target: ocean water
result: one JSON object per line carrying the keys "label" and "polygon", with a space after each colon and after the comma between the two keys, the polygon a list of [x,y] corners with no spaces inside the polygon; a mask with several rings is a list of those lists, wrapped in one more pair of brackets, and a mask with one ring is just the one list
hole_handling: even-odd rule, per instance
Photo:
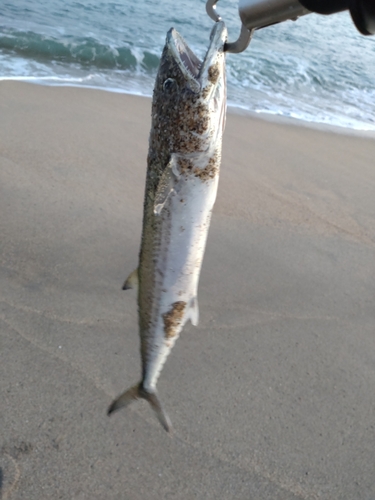
{"label": "ocean water", "polygon": [[[181,33],[197,55],[202,58],[207,48],[209,35],[213,22],[206,14],[204,0],[161,0],[157,2],[149,0],[87,0],[77,1],[3,0],[0,6],[0,80],[15,79],[51,85],[68,85],[97,87],[109,90],[150,96],[167,31],[173,26]],[[364,37],[357,32],[347,12],[326,17],[311,15],[257,31],[248,49],[241,54],[228,54],[227,60],[229,104],[260,113],[266,113],[361,130],[375,130],[375,37]],[[217,8],[228,28],[230,40],[234,41],[239,33],[238,1],[220,0]]]}

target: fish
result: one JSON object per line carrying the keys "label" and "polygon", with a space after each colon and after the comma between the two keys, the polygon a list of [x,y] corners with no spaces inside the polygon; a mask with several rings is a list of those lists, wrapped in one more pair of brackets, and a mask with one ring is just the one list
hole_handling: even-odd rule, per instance
{"label": "fish", "polygon": [[130,388],[113,401],[108,410],[109,415],[138,399],[144,399],[149,402],[163,428],[167,431],[172,431],[171,422],[158,397],[156,386],[161,371],[168,356],[187,321],[197,326],[199,317],[197,294],[198,284],[211,216],[217,193],[221,160],[222,140],[226,117],[226,84],[224,44],[227,38],[227,32],[224,22],[218,21],[211,30],[209,47],[202,62],[193,52],[179,33],[173,27],[167,34],[165,46],[162,53],[153,93],[145,191],[142,236],[138,268],[132,272],[123,285],[123,290],[138,287],[138,311],[142,373],[140,382]]}

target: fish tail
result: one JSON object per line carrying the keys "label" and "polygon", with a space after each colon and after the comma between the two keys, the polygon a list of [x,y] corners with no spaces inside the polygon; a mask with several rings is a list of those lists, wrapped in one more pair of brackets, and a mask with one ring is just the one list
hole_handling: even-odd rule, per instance
{"label": "fish tail", "polygon": [[129,406],[129,404],[135,400],[139,399],[139,383],[126,391],[113,401],[107,410],[107,414],[110,415],[115,411],[125,407]]}
{"label": "fish tail", "polygon": [[172,427],[171,422],[167,414],[164,410],[157,396],[156,392],[145,391],[142,382],[130,388],[113,401],[107,410],[107,414],[110,415],[115,411],[128,406],[134,401],[138,399],[144,399],[148,401],[155,413],[162,427],[168,432],[172,432]]}

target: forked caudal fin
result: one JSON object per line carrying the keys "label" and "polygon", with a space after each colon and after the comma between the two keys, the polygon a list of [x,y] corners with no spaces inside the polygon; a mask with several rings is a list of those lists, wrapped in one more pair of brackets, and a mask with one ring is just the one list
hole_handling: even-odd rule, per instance
{"label": "forked caudal fin", "polygon": [[172,427],[171,422],[168,416],[165,412],[157,396],[156,392],[147,392],[143,387],[142,382],[130,388],[113,401],[108,409],[107,414],[110,415],[115,411],[128,406],[134,401],[138,399],[143,399],[147,400],[156,414],[159,421],[165,430],[168,432],[172,431]]}

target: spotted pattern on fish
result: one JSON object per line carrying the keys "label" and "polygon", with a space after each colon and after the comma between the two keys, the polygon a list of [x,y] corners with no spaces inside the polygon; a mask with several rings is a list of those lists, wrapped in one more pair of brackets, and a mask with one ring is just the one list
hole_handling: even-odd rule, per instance
{"label": "spotted pattern on fish", "polygon": [[209,81],[213,84],[215,84],[217,81],[220,75],[220,70],[217,64],[215,65],[213,65],[209,68],[208,73]]}
{"label": "spotted pattern on fish", "polygon": [[176,328],[181,324],[186,306],[186,302],[182,301],[178,301],[173,303],[171,308],[168,312],[163,314],[165,338],[169,339],[170,338],[176,336]]}

